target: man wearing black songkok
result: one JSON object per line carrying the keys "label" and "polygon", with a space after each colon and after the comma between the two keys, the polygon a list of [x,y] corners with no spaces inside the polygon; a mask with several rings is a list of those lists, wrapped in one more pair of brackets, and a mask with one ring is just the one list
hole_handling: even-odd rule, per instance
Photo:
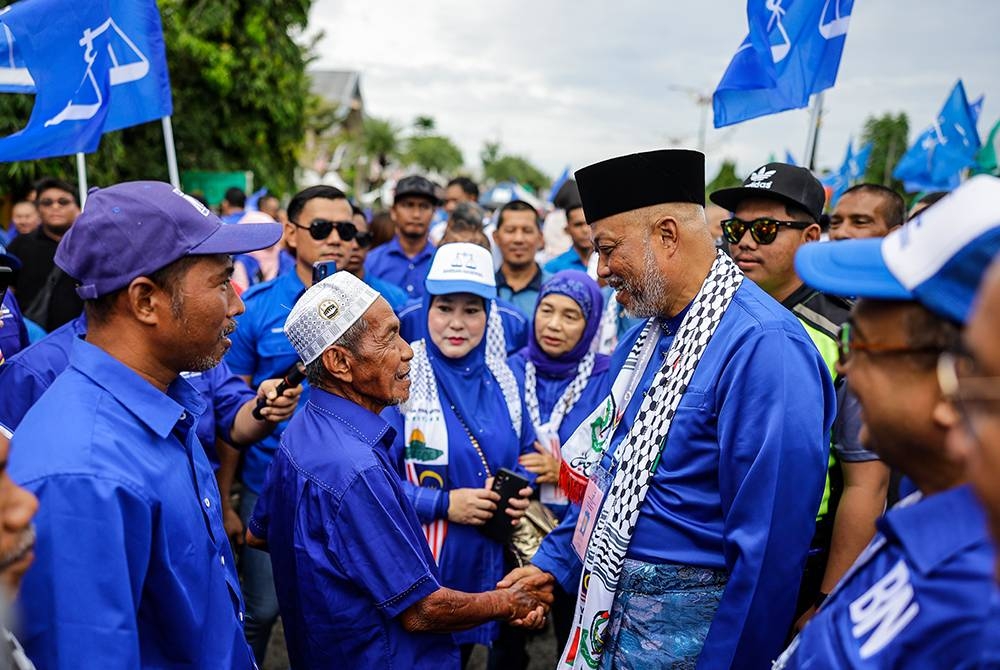
{"label": "man wearing black songkok", "polygon": [[588,668],[766,668],[779,652],[792,619],[799,578],[814,527],[814,511],[822,493],[835,396],[830,376],[817,350],[795,318],[752,282],[714,244],[704,218],[704,155],[693,151],[663,150],[618,157],[579,170],[576,178],[599,258],[598,274],[612,285],[627,312],[646,320],[622,338],[611,365],[618,373],[607,398],[562,447],[561,484],[575,504],[545,541],[530,566],[509,574],[502,585],[542,569],[578,595],[577,621],[559,667]]}

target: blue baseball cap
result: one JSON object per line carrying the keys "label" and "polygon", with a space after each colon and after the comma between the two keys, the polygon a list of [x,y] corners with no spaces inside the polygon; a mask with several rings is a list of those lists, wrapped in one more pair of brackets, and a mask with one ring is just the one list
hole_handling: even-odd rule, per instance
{"label": "blue baseball cap", "polygon": [[425,283],[427,293],[434,295],[441,295],[457,293],[470,293],[488,300],[496,298],[497,292],[492,255],[488,250],[476,244],[455,242],[443,245],[435,252]]}
{"label": "blue baseball cap", "polygon": [[842,296],[891,300],[909,300],[919,302],[938,315],[959,323],[966,323],[982,276],[1000,250],[1000,178],[984,175],[971,178],[944,198],[884,238],[806,244],[796,252],[795,267],[799,277],[808,285],[820,291]]}
{"label": "blue baseball cap", "polygon": [[94,299],[125,287],[136,277],[148,275],[187,255],[238,254],[269,247],[278,242],[282,233],[281,224],[250,224],[235,226],[226,225],[199,201],[166,183],[149,181],[137,181],[91,190],[83,210],[57,247],[54,263],[79,282],[76,293],[85,300]]}

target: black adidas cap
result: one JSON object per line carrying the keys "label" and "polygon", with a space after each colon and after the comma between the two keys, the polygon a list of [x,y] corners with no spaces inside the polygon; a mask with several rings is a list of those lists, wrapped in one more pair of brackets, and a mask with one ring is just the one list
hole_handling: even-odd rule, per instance
{"label": "black adidas cap", "polygon": [[778,200],[802,209],[809,213],[818,223],[825,203],[825,192],[821,184],[808,169],[787,164],[774,162],[762,166],[750,174],[741,187],[722,189],[711,193],[709,197],[712,202],[732,212],[736,210],[742,200],[749,198],[765,198]]}

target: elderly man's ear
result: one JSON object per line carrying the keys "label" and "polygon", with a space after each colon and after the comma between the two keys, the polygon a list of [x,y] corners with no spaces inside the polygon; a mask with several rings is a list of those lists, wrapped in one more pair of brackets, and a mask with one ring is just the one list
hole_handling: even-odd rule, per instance
{"label": "elderly man's ear", "polygon": [[352,383],[353,379],[350,359],[345,349],[339,346],[335,345],[328,348],[323,352],[322,357],[323,365],[332,378],[343,383],[348,384]]}

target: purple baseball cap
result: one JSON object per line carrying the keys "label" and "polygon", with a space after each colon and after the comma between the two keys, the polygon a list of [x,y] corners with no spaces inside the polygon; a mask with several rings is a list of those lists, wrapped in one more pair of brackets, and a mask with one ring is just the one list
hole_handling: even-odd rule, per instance
{"label": "purple baseball cap", "polygon": [[185,256],[220,254],[238,254],[269,247],[278,242],[283,231],[280,224],[227,225],[197,200],[166,183],[149,181],[137,181],[91,190],[83,210],[59,244],[55,256],[55,264],[79,282],[76,293],[85,300],[94,299],[125,287],[135,278],[150,274]]}

